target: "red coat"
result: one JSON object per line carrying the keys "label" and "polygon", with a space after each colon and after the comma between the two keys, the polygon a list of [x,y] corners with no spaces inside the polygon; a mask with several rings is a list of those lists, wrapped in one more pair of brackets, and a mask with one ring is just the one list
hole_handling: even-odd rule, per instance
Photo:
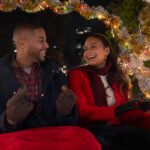
{"label": "red coat", "polygon": [[[142,111],[140,110],[136,110],[130,111],[123,115],[122,116],[118,122],[118,120],[115,115],[115,110],[116,106],[117,106],[124,103],[129,99],[127,97],[123,98],[119,87],[117,84],[113,84],[112,87],[116,100],[116,101],[115,105],[111,106],[96,106],[94,100],[93,94],[88,76],[85,73],[78,69],[72,69],[68,74],[68,78],[70,89],[74,92],[77,97],[77,101],[79,112],[79,116],[81,120],[81,121],[92,122],[104,122],[106,121],[114,124],[119,123],[119,121],[123,122],[124,123],[136,124],[138,127],[138,124],[140,125],[139,126],[149,128],[150,128],[150,115],[146,114]],[[149,125],[149,127],[148,127],[147,122]],[[146,115],[146,119],[144,119],[145,117]],[[141,121],[144,123],[140,123]]]}

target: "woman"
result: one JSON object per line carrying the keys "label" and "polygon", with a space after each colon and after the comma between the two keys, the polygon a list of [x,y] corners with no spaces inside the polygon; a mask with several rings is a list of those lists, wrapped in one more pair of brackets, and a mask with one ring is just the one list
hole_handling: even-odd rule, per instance
{"label": "woman", "polygon": [[[143,106],[141,102],[137,101],[128,102],[128,85],[125,79],[125,76],[118,66],[117,61],[113,54],[110,41],[104,35],[100,34],[92,34],[85,40],[83,57],[87,65],[80,66],[76,68],[69,71],[68,76],[70,87],[77,96],[77,101],[79,112],[79,116],[81,125],[87,128],[93,132],[97,137],[103,145],[104,149],[113,149],[117,150],[126,149],[144,149],[143,145],[148,147],[150,141],[148,141],[149,132],[143,128],[150,129],[150,115],[146,113],[142,110]],[[123,124],[128,124],[136,126],[141,128],[134,127],[125,125]],[[130,136],[130,140],[126,137]],[[132,142],[130,141],[132,138]]]}

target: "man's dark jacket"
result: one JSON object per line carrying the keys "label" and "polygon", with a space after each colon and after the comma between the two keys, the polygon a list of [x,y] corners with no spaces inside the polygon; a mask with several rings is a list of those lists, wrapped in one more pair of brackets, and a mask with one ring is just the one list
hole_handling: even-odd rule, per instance
{"label": "man's dark jacket", "polygon": [[47,126],[64,125],[68,125],[75,124],[77,121],[75,109],[72,111],[70,115],[63,117],[65,116],[60,116],[58,112],[56,110],[56,99],[57,99],[61,89],[60,90],[61,85],[65,85],[67,84],[66,77],[60,70],[58,67],[52,60],[48,59],[43,63],[42,64],[42,92],[41,97],[40,97],[38,102],[42,109],[41,113],[39,113],[31,112],[27,118],[22,122],[20,124],[16,129],[10,129],[6,124],[6,116],[5,118],[6,104],[9,99],[10,99],[20,86],[17,81],[13,72],[10,65],[10,60],[12,59],[12,55],[7,55],[9,56],[6,56],[0,60],[0,132],[7,132],[11,131],[24,129],[38,127]]}

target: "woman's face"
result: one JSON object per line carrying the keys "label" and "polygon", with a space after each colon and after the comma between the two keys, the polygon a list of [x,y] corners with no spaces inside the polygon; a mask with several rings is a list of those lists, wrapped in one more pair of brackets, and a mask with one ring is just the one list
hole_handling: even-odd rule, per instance
{"label": "woman's face", "polygon": [[98,68],[101,68],[105,66],[107,57],[110,51],[109,47],[104,47],[103,43],[102,42],[102,41],[95,37],[90,37],[85,41],[84,48],[84,52],[83,56],[85,61],[86,61],[87,64],[94,66]]}

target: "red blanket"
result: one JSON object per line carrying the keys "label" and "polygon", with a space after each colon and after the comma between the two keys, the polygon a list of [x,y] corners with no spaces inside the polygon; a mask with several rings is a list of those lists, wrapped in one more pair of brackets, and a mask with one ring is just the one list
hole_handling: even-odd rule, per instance
{"label": "red blanket", "polygon": [[79,127],[69,126],[64,126],[62,127],[49,127],[32,129],[21,131],[20,131],[9,133],[0,134],[0,150],[101,150],[101,146],[95,138],[90,132],[85,129]]}

